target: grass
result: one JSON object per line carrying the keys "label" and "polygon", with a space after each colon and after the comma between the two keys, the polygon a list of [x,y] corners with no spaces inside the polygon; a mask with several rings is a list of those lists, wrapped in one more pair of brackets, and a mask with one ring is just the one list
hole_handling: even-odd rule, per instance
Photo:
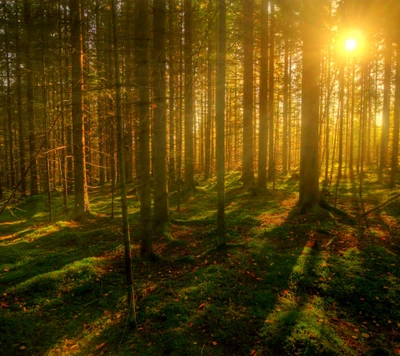
{"label": "grass", "polygon": [[[42,196],[29,198],[6,211],[0,219],[0,354],[9,355],[317,355],[395,355],[400,353],[400,312],[399,209],[396,201],[352,226],[340,220],[315,221],[297,213],[295,206],[297,197],[295,181],[284,176],[277,184],[277,190],[257,197],[240,190],[229,199],[226,211],[227,241],[238,244],[236,248],[216,249],[216,200],[213,182],[202,183],[202,192],[182,199],[181,211],[170,210],[173,218],[168,230],[154,236],[154,250],[165,258],[156,263],[137,258],[140,237],[138,203],[134,198],[130,199],[130,218],[133,242],[134,272],[139,330],[133,331],[126,327],[125,280],[119,202],[115,202],[115,219],[111,219],[111,197],[108,186],[91,191],[92,214],[82,221],[74,222],[62,209],[61,196],[54,194],[54,222],[49,222],[46,198]],[[338,205],[358,216],[360,202],[350,182],[341,181]],[[372,178],[366,177],[364,205],[371,206],[383,201],[390,193]],[[235,171],[226,178],[230,189],[237,189],[240,175]],[[171,201],[172,209],[175,203],[173,194]]]}

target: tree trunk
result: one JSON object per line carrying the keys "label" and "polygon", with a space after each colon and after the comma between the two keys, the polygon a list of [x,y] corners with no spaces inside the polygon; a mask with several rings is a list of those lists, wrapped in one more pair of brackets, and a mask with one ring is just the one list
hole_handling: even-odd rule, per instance
{"label": "tree trunk", "polygon": [[150,179],[150,145],[149,92],[149,16],[149,4],[148,0],[136,0],[136,40],[136,81],[138,85],[138,98],[139,96],[138,109],[139,146],[138,165],[139,170],[138,179],[138,183],[140,188],[141,216],[142,231],[141,246],[141,256],[149,256],[153,255],[152,244],[151,217],[151,202]]}
{"label": "tree trunk", "polygon": [[383,171],[387,164],[388,156],[389,133],[390,123],[390,90],[391,86],[392,64],[392,44],[388,37],[387,37],[385,41],[384,71],[383,105],[381,139],[380,165],[379,166],[379,180],[382,181],[383,177]]}
{"label": "tree trunk", "polygon": [[169,211],[168,208],[167,174],[166,169],[167,152],[166,131],[167,127],[166,122],[166,65],[165,42],[165,31],[166,9],[165,1],[156,1],[153,5],[153,44],[154,68],[153,72],[154,82],[154,134],[153,149],[154,169],[153,173],[154,183],[154,219],[155,225],[162,225],[168,222]]}
{"label": "tree trunk", "polygon": [[397,42],[396,67],[395,88],[394,116],[393,146],[392,153],[391,171],[390,182],[390,187],[394,188],[396,184],[396,176],[398,167],[399,139],[400,114],[400,40],[398,37]]}
{"label": "tree trunk", "polygon": [[194,161],[193,122],[193,79],[192,56],[192,33],[193,29],[192,18],[192,0],[184,0],[184,30],[185,41],[184,45],[185,65],[185,129],[184,135],[185,137],[185,192],[194,191]]}
{"label": "tree trunk", "polygon": [[29,128],[29,152],[31,164],[30,175],[30,191],[31,195],[35,195],[39,193],[37,164],[36,157],[36,131],[34,111],[33,84],[33,76],[32,53],[32,43],[33,39],[32,36],[31,13],[31,0],[24,0],[24,9],[25,39],[25,59],[27,100],[27,112]]}
{"label": "tree trunk", "polygon": [[124,133],[121,104],[121,87],[118,40],[116,17],[116,7],[115,0],[111,0],[112,14],[113,41],[114,47],[115,78],[116,82],[116,108],[117,130],[118,141],[117,139],[120,182],[122,215],[122,225],[124,245],[125,269],[127,288],[128,314],[128,320],[135,328],[137,327],[135,301],[133,281],[132,262],[130,240],[129,222],[126,187],[125,164],[124,149],[125,151],[124,138]]}
{"label": "tree trunk", "polygon": [[254,185],[253,153],[253,72],[253,28],[254,24],[253,19],[253,9],[254,5],[253,0],[243,0],[243,24],[244,28],[243,45],[244,50],[243,65],[244,70],[243,87],[243,151],[242,174],[242,180],[244,185]]}
{"label": "tree trunk", "polygon": [[225,191],[225,159],[224,155],[225,135],[225,87],[226,65],[226,4],[225,0],[219,0],[218,39],[217,66],[216,91],[216,154],[217,176],[217,192],[218,198],[217,221],[217,229],[220,246],[225,244]]}
{"label": "tree trunk", "polygon": [[305,0],[302,16],[302,24],[301,24],[303,43],[302,76],[302,86],[301,145],[300,168],[300,187],[299,204],[302,210],[309,211],[313,211],[319,203],[319,183],[318,160],[318,134],[319,112],[319,85],[320,63],[320,34],[321,28],[319,20],[320,15],[320,0]]}
{"label": "tree trunk", "polygon": [[260,62],[260,77],[259,110],[259,141],[258,164],[258,179],[257,183],[258,187],[261,191],[266,191],[266,174],[267,152],[268,128],[268,39],[268,6],[269,0],[263,0],[261,4],[261,16],[260,20],[261,28],[261,45],[260,49],[261,53]]}

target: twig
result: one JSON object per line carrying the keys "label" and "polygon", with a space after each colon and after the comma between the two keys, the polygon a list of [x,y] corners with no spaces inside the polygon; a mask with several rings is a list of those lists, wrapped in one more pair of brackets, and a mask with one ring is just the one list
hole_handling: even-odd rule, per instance
{"label": "twig", "polygon": [[400,193],[397,194],[384,202],[367,211],[362,214],[361,215],[361,216],[365,216],[372,212],[373,212],[383,207],[392,201],[400,197]]}

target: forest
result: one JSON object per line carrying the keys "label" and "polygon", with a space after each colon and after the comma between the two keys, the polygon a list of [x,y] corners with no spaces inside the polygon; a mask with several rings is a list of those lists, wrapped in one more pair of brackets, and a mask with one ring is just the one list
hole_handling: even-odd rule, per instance
{"label": "forest", "polygon": [[0,6],[0,355],[361,355],[400,355],[400,175],[399,166],[400,94],[400,0],[2,0]]}

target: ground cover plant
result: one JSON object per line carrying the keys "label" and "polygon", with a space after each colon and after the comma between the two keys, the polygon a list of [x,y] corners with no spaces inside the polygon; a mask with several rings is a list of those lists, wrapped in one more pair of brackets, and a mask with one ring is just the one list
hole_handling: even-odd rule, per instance
{"label": "ground cover plant", "polygon": [[[338,205],[349,210],[356,216],[357,224],[350,223],[341,217],[319,220],[309,214],[301,214],[296,206],[298,198],[297,185],[290,177],[282,177],[273,191],[256,195],[243,189],[230,196],[229,190],[239,188],[237,172],[226,176],[229,188],[227,192],[226,224],[229,247],[216,248],[216,197],[213,181],[203,182],[198,192],[182,198],[180,211],[173,210],[174,194],[171,203],[172,221],[168,235],[155,235],[154,250],[162,259],[152,262],[139,258],[139,204],[132,195],[129,200],[130,220],[132,231],[138,330],[127,328],[123,246],[118,207],[114,207],[116,219],[110,219],[111,199],[106,187],[91,192],[92,213],[76,221],[61,210],[61,197],[56,195],[53,203],[54,221],[48,222],[46,197],[40,196],[30,197],[9,208],[1,217],[0,262],[0,354],[5,355],[283,355],[392,355],[400,353],[399,206],[395,201],[364,218],[357,213],[360,201],[349,182],[342,181]],[[385,200],[387,194],[371,176],[365,182],[365,204],[367,209]]]}

